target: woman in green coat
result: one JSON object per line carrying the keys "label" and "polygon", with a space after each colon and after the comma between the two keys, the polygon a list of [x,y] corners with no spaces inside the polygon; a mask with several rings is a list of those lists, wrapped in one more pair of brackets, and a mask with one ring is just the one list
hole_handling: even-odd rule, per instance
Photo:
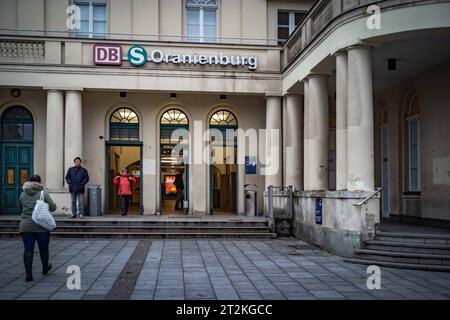
{"label": "woman in green coat", "polygon": [[23,188],[22,186],[23,191],[20,196],[19,201],[21,213],[21,219],[19,229],[24,245],[24,255],[23,255],[26,272],[26,282],[33,281],[32,272],[33,255],[34,251],[35,243],[37,241],[41,258],[43,271],[43,275],[47,275],[47,274],[53,266],[49,262],[49,246],[50,232],[37,224],[32,220],[32,215],[36,202],[40,197],[42,190],[44,197],[44,202],[48,203],[50,212],[56,211],[56,206],[47,191],[41,183],[41,179],[39,175],[33,175],[28,182],[24,183]]}

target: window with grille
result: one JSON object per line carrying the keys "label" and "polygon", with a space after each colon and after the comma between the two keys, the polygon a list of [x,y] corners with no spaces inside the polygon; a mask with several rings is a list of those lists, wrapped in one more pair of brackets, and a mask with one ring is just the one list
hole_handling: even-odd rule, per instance
{"label": "window with grille", "polygon": [[128,108],[120,108],[115,111],[111,116],[110,121],[110,140],[129,141],[139,141],[139,119],[136,113],[132,110]]}

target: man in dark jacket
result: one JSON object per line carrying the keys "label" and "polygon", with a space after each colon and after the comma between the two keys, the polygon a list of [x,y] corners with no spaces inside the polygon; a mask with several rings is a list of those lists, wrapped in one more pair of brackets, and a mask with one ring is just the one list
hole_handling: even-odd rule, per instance
{"label": "man in dark jacket", "polygon": [[70,168],[67,173],[65,178],[67,183],[69,186],[69,191],[71,195],[72,209],[72,214],[71,218],[76,218],[78,214],[79,218],[83,218],[84,211],[84,207],[83,198],[85,190],[85,186],[89,180],[89,176],[87,170],[81,166],[81,158],[77,156],[74,160],[75,166]]}

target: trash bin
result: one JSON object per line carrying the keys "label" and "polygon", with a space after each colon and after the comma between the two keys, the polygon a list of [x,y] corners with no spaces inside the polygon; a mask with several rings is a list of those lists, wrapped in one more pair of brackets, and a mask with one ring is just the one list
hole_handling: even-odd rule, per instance
{"label": "trash bin", "polygon": [[256,199],[257,191],[247,190],[245,192],[245,216],[248,216],[253,217],[257,215],[256,210]]}
{"label": "trash bin", "polygon": [[87,187],[88,191],[88,210],[87,215],[90,216],[100,216],[101,214],[101,190],[100,185],[90,185]]}

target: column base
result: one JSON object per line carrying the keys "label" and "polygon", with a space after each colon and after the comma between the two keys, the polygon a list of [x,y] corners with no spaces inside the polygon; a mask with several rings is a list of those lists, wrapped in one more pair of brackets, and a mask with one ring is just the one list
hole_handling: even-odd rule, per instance
{"label": "column base", "polygon": [[[57,207],[56,211],[51,213],[54,215],[70,216],[72,215],[71,206],[71,196],[69,192],[65,189],[59,189],[61,190],[53,189],[49,189],[48,191],[50,196],[56,205]],[[85,205],[85,211],[87,208],[86,194],[84,203]]]}

